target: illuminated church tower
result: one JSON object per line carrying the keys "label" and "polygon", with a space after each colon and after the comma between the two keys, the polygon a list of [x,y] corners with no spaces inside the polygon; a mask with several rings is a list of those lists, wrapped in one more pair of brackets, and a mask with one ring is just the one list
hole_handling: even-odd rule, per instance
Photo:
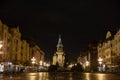
{"label": "illuminated church tower", "polygon": [[56,65],[57,64],[61,67],[63,67],[65,62],[65,55],[63,49],[63,45],[61,39],[61,35],[59,35],[58,43],[56,47],[57,47],[57,50],[55,54],[54,52],[53,61],[53,65]]}

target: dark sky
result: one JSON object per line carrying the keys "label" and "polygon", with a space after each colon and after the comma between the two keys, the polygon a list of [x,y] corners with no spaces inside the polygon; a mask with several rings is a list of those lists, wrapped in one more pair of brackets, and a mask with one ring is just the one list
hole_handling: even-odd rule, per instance
{"label": "dark sky", "polygon": [[15,27],[19,25],[22,35],[31,39],[36,42],[45,53],[45,58],[48,59],[52,60],[52,56],[55,51],[56,51],[56,47],[58,38],[58,35],[61,34],[65,53],[69,54],[69,57],[72,59],[76,58],[79,54],[81,49],[85,47],[87,44],[92,42],[101,40],[105,38],[105,35],[107,30],[111,30],[113,31],[120,27],[119,25],[120,23],[120,1],[114,0],[1,0],[0,3],[0,18],[2,22],[6,24],[10,27]]}

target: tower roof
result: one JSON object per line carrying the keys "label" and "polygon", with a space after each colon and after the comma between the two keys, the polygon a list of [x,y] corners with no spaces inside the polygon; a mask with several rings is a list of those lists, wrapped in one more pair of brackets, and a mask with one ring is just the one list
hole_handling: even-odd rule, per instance
{"label": "tower roof", "polygon": [[106,39],[112,36],[110,31],[108,31],[106,35]]}
{"label": "tower roof", "polygon": [[62,46],[63,48],[61,37],[61,35],[59,35],[58,43],[57,46]]}
{"label": "tower roof", "polygon": [[59,35],[59,37],[57,47],[57,52],[58,50],[62,51],[63,50],[63,46],[61,38],[61,35]]}

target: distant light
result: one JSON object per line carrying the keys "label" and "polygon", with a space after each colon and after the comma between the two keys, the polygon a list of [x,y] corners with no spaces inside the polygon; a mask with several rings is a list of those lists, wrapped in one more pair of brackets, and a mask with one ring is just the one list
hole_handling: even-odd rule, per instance
{"label": "distant light", "polygon": [[86,66],[89,66],[89,62],[87,60],[86,62]]}
{"label": "distant light", "polygon": [[32,64],[35,64],[36,59],[34,57],[30,60],[32,60]]}
{"label": "distant light", "polygon": [[2,44],[0,44],[0,50],[2,48]]}
{"label": "distant light", "polygon": [[41,61],[39,63],[41,66],[43,62]]}
{"label": "distant light", "polygon": [[100,56],[98,59],[99,62],[102,62],[103,60]]}

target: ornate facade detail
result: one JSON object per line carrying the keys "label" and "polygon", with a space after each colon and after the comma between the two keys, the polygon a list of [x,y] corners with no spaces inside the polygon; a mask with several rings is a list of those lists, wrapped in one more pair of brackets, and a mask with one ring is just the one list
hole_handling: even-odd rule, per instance
{"label": "ornate facade detail", "polygon": [[106,40],[103,42],[98,44],[98,49],[97,47],[98,53],[98,57],[101,57],[103,60],[103,64],[107,65],[110,69],[112,67],[116,67],[120,66],[120,31],[119,29],[115,35],[111,35],[110,31],[107,32],[106,36]]}

